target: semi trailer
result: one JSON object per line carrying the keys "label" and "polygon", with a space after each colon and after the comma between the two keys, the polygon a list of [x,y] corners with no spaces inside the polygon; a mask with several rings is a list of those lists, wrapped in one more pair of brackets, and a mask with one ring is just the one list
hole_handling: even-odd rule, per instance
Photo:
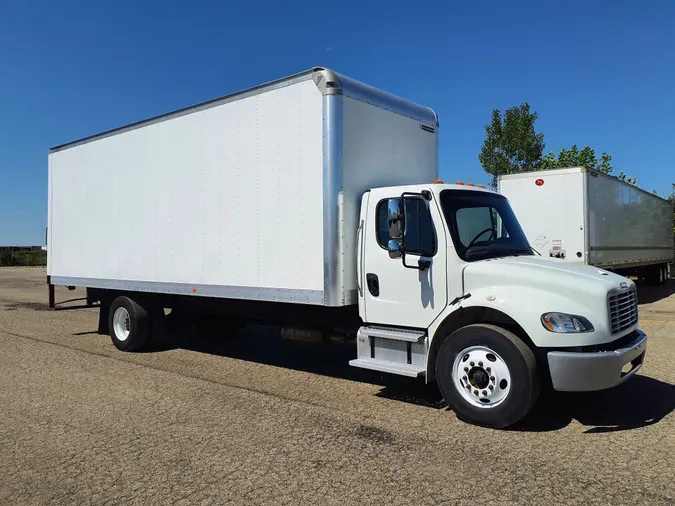
{"label": "semi trailer", "polygon": [[645,355],[647,336],[639,329],[635,283],[605,270],[535,256],[507,199],[494,191],[469,184],[445,184],[438,180],[438,116],[432,110],[324,68],[315,68],[253,88],[53,148],[48,155],[48,279],[53,306],[53,285],[86,287],[89,301],[99,303],[99,331],[108,333],[117,349],[129,352],[143,349],[165,327],[171,314],[218,315],[225,319],[277,324],[284,333],[355,340],[354,367],[437,382],[441,393],[461,419],[488,427],[506,427],[526,416],[545,387],[566,391],[602,390],[618,385],[639,371]]}
{"label": "semi trailer", "polygon": [[602,172],[580,166],[560,169],[505,175],[498,178],[498,191],[508,198],[529,241],[542,255],[602,268],[626,276],[635,276],[653,284],[664,284],[669,276],[669,263],[673,262],[675,251],[673,240],[673,204],[657,195]]}

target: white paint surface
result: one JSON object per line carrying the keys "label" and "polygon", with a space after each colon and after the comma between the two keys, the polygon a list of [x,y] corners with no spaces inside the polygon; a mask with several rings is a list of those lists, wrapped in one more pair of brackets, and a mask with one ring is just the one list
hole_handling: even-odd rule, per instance
{"label": "white paint surface", "polygon": [[49,274],[53,276],[323,291],[323,249],[322,94],[310,80],[51,153],[49,157],[50,202]]}
{"label": "white paint surface", "polygon": [[[499,192],[506,196],[530,243],[542,256],[548,257],[554,255],[560,247],[565,254],[565,260],[583,262],[586,251],[585,236],[583,173],[579,169],[568,171],[544,171],[508,176],[499,180]],[[538,186],[537,181],[544,183]]]}
{"label": "white paint surface", "polygon": [[362,194],[372,188],[412,184],[431,183],[438,177],[438,165],[436,147],[438,131],[432,133],[421,129],[419,121],[345,97],[343,113],[343,216],[342,229],[343,286],[347,291],[356,289],[356,265],[355,242]]}

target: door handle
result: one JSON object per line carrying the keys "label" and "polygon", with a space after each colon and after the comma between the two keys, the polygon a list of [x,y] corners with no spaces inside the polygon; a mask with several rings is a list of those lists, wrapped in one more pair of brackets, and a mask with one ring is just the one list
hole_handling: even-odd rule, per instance
{"label": "door handle", "polygon": [[377,275],[369,272],[366,276],[366,280],[368,289],[372,296],[377,297],[379,296],[379,280]]}

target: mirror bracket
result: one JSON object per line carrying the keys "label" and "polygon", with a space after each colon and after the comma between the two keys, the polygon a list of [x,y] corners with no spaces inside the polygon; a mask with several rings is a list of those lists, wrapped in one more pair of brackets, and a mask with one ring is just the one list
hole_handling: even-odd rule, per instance
{"label": "mirror bracket", "polygon": [[403,192],[399,198],[393,198],[388,200],[388,219],[389,235],[390,239],[387,246],[390,258],[401,258],[403,266],[407,268],[423,271],[427,269],[431,266],[431,260],[420,258],[416,265],[410,265],[406,263],[405,232],[405,206],[406,196],[422,197],[426,201],[432,201],[432,193],[428,190],[423,190],[419,193],[413,192]]}

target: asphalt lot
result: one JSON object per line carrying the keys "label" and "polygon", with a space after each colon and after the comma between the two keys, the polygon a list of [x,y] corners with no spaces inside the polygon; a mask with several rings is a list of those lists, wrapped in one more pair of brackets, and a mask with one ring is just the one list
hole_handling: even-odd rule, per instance
{"label": "asphalt lot", "polygon": [[[96,334],[97,309],[66,310],[83,302],[75,299],[60,305],[61,310],[45,310],[47,294],[43,269],[0,268],[0,504],[389,504],[675,504],[675,286],[675,281],[662,288],[639,287],[641,327],[651,336],[646,361],[639,375],[619,388],[597,394],[555,394],[539,403],[533,414],[513,430],[497,431],[466,425],[444,406],[436,389],[414,381],[351,369],[346,363],[353,355],[352,346],[304,344],[279,340],[270,328],[247,328],[234,335],[206,339],[188,331],[164,349],[134,355],[118,352],[107,337]],[[57,301],[82,298],[83,292],[57,289]]]}

